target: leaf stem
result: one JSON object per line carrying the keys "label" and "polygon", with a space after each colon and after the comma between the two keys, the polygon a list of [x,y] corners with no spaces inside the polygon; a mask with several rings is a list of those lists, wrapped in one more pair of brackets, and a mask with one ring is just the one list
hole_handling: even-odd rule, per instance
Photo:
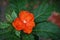
{"label": "leaf stem", "polygon": [[22,31],[20,31],[21,35],[20,33],[20,39],[22,40]]}
{"label": "leaf stem", "polygon": [[45,21],[35,22],[37,24],[45,22],[49,22],[47,20],[43,20]]}

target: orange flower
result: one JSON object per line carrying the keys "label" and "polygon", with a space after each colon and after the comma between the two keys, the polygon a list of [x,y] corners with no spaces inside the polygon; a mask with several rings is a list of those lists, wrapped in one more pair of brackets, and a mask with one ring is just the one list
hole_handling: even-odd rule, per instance
{"label": "orange flower", "polygon": [[21,31],[19,30],[24,30],[22,31],[28,34],[30,34],[31,33],[33,28],[34,28],[35,24],[34,22],[34,18],[33,14],[27,11],[22,11],[19,13],[19,17],[14,20],[12,24],[13,25],[15,29]]}

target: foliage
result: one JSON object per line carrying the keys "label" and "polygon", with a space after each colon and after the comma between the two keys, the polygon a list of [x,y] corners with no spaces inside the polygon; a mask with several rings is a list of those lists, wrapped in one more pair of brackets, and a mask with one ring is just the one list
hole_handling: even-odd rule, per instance
{"label": "foliage", "polygon": [[[9,0],[9,4],[7,8],[6,9],[6,20],[8,21],[4,22],[0,22],[0,40],[38,40],[42,39],[47,40],[49,39],[54,40],[60,40],[60,28],[56,25],[52,23],[47,21],[48,17],[50,16],[52,11],[54,11],[54,10],[56,6],[55,7],[54,3],[50,3],[50,1],[46,0]],[[26,34],[21,31],[19,31],[15,30],[11,24],[13,21],[18,15],[19,11],[21,11],[22,10],[27,10],[33,13],[35,18],[35,22],[36,24],[35,28],[34,28],[32,33],[28,35],[29,34]],[[36,7],[36,8],[33,7],[37,6]]]}

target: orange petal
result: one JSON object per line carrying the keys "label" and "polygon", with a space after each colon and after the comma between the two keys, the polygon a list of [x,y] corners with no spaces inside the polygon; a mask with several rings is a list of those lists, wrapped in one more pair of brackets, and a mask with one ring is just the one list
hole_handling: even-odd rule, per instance
{"label": "orange petal", "polygon": [[32,20],[34,21],[34,17],[33,14],[28,11],[22,11],[19,13],[19,17],[24,23],[24,21],[28,22]]}
{"label": "orange petal", "polygon": [[30,34],[32,32],[32,28],[28,27],[24,28],[23,32],[24,30],[24,33]]}
{"label": "orange petal", "polygon": [[33,28],[35,25],[36,24],[32,21],[31,21],[27,23],[26,22],[26,26],[29,26]]}
{"label": "orange petal", "polygon": [[22,30],[23,29],[25,25],[18,19],[20,18],[16,18],[13,22],[12,24],[15,29],[18,30]]}

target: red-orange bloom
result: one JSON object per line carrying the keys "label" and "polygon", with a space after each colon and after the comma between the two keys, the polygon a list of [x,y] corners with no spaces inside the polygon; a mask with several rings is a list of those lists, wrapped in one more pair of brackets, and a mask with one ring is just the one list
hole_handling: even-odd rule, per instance
{"label": "red-orange bloom", "polygon": [[27,11],[22,11],[19,13],[19,17],[18,17],[14,20],[12,24],[16,30],[20,30],[18,31],[23,30],[25,33],[30,34],[31,33],[33,28],[34,28],[35,25],[34,20],[34,15],[31,13]]}

